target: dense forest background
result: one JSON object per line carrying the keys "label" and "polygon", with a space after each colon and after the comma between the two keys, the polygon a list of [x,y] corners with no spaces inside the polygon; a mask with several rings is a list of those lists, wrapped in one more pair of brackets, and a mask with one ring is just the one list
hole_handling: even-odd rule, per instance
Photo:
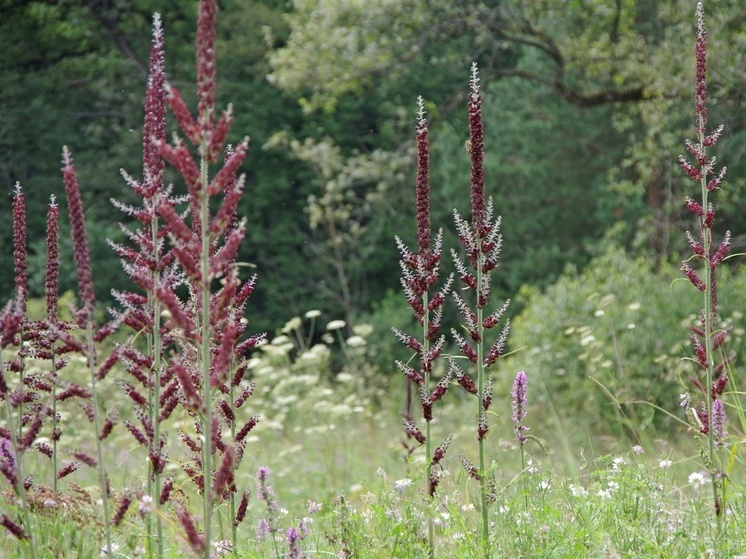
{"label": "dense forest background", "polygon": [[[560,288],[562,274],[579,273],[593,261],[615,253],[632,262],[642,260],[651,275],[678,263],[687,245],[683,232],[692,225],[684,207],[684,196],[696,194],[676,163],[686,137],[693,137],[693,0],[497,0],[485,2],[450,0],[222,0],[218,22],[218,104],[234,104],[233,143],[250,134],[247,193],[238,212],[248,217],[248,233],[239,259],[254,265],[260,281],[250,307],[251,330],[275,332],[290,318],[316,308],[327,318],[389,326],[409,316],[400,293],[395,233],[410,243],[414,234],[414,136],[417,95],[425,97],[431,131],[433,225],[444,228],[447,247],[455,244],[451,209],[468,210],[469,163],[464,145],[467,138],[466,100],[470,63],[478,62],[485,94],[486,189],[503,218],[504,250],[496,288],[500,297],[515,298],[511,313],[518,313],[536,297]],[[105,306],[125,276],[105,239],[122,240],[118,224],[123,218],[109,198],[129,199],[120,167],[136,174],[141,166],[141,125],[152,12],[162,13],[166,37],[167,69],[170,81],[193,101],[195,0],[0,0],[0,193],[0,292],[4,301],[12,295],[11,193],[18,180],[26,193],[31,265],[31,296],[43,295],[45,208],[51,194],[61,197],[60,154],[66,144],[75,158],[86,207],[98,300]],[[746,158],[746,2],[722,0],[706,2],[709,47],[710,123],[726,125],[717,156],[730,170],[718,199],[717,231],[733,230],[735,253],[746,246]],[[74,268],[65,267],[62,289],[74,289]],[[71,262],[71,246],[64,246],[62,262]]]}

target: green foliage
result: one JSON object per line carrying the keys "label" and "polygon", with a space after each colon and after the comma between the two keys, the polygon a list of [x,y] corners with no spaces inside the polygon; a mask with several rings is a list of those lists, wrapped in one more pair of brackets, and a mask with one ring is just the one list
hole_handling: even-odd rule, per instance
{"label": "green foliage", "polygon": [[[518,351],[502,365],[509,370],[525,369],[534,386],[543,386],[532,391],[531,402],[541,408],[551,405],[564,417],[594,418],[593,427],[582,421],[574,425],[572,430],[589,430],[612,435],[666,432],[682,432],[687,428],[678,422],[684,418],[679,411],[679,394],[693,388],[688,378],[698,375],[686,334],[689,325],[694,323],[701,304],[698,294],[676,269],[663,268],[654,273],[649,259],[628,257],[620,248],[610,248],[580,272],[571,267],[546,291],[525,287],[520,294],[526,308],[513,322],[511,347]],[[740,347],[745,331],[743,309],[746,305],[746,282],[742,273],[727,277],[724,273],[720,286],[720,301],[726,328],[732,328],[728,352],[734,352],[738,364],[742,355]]]}

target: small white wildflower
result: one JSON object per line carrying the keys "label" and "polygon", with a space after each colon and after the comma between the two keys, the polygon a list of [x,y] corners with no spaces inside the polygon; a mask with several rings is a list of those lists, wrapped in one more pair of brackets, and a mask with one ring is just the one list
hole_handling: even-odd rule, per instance
{"label": "small white wildflower", "polygon": [[628,330],[632,330],[636,328],[636,327],[635,323],[628,323],[626,327]]}
{"label": "small white wildflower", "polygon": [[607,490],[600,490],[597,492],[597,496],[601,498],[603,500],[610,499],[611,497],[611,493]]}
{"label": "small white wildflower", "polygon": [[696,489],[703,485],[707,483],[706,475],[702,472],[695,472],[690,474],[688,478],[689,483]]}
{"label": "small white wildflower", "polygon": [[594,316],[598,317],[603,316],[605,315],[605,311],[600,309],[599,309],[594,312]]}
{"label": "small white wildflower", "polygon": [[680,394],[680,404],[679,404],[681,408],[684,408],[689,406],[691,402],[691,397],[689,393],[688,392],[686,393]]}
{"label": "small white wildflower", "polygon": [[611,492],[615,491],[619,489],[619,485],[617,482],[613,481],[609,481],[607,485],[608,490]]}
{"label": "small white wildflower", "polygon": [[632,451],[636,454],[643,454],[644,452],[644,450],[642,446],[640,445],[636,445],[632,447]]}
{"label": "small white wildflower", "polygon": [[469,504],[461,506],[461,510],[464,512],[471,511],[475,510],[475,506],[473,503],[469,503]]}
{"label": "small white wildflower", "polygon": [[290,319],[283,327],[280,332],[284,334],[288,334],[294,331],[299,330],[302,325],[302,319],[296,316]]}
{"label": "small white wildflower", "polygon": [[611,467],[613,471],[618,471],[620,470],[622,465],[626,464],[626,459],[623,457],[617,457],[612,460],[612,462]]}
{"label": "small white wildflower", "polygon": [[401,493],[408,487],[412,484],[412,480],[408,478],[403,478],[405,479],[400,479],[395,481],[394,484],[394,488],[400,493]]}
{"label": "small white wildflower", "polygon": [[533,463],[532,459],[528,459],[527,462],[527,466],[526,471],[531,474],[537,473],[538,469],[537,467],[533,465]]}
{"label": "small white wildflower", "polygon": [[659,467],[662,469],[667,469],[671,467],[672,463],[673,462],[669,459],[661,459],[659,462]]}
{"label": "small white wildflower", "polygon": [[322,314],[320,310],[310,310],[305,313],[305,318],[311,319],[319,317]]}
{"label": "small white wildflower", "polygon": [[582,346],[586,346],[590,344],[596,340],[595,336],[594,336],[590,334],[585,336],[580,340],[581,347]]}
{"label": "small white wildflower", "polygon": [[581,486],[577,486],[572,484],[568,487],[571,493],[574,497],[586,497],[588,494],[587,490]]}
{"label": "small white wildflower", "polygon": [[386,473],[384,469],[383,468],[379,466],[376,471],[376,475],[381,478],[385,478],[386,477]]}
{"label": "small white wildflower", "polygon": [[327,324],[326,329],[330,331],[335,330],[337,330],[345,327],[347,323],[343,320],[334,320],[332,321],[331,321]]}
{"label": "small white wildflower", "polygon": [[362,336],[356,335],[347,339],[347,345],[352,348],[365,346],[367,342]]}
{"label": "small white wildflower", "polygon": [[45,499],[43,503],[44,507],[50,508],[55,507],[57,506],[57,502],[55,500],[51,499]]}
{"label": "small white wildflower", "polygon": [[546,481],[541,481],[537,486],[538,489],[542,491],[545,491],[549,489],[550,487],[550,482],[545,480]]}
{"label": "small white wildflower", "polygon": [[152,504],[153,500],[152,496],[146,494],[141,497],[139,505],[139,510],[140,514],[144,516],[149,513],[153,510]]}
{"label": "small white wildflower", "polygon": [[641,308],[641,304],[638,302],[634,302],[636,303],[631,303],[628,307],[629,310],[638,310]]}

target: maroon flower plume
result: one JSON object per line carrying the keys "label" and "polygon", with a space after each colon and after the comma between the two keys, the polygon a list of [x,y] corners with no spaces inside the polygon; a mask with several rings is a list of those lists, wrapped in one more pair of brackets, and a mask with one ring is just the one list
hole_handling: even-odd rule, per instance
{"label": "maroon flower plume", "polygon": [[85,216],[78,182],[73,164],[73,160],[67,146],[63,147],[62,171],[68,202],[72,231],[74,250],[82,308],[82,313],[79,319],[84,322],[92,318],[92,309],[95,298],[89,252],[85,227]]}
{"label": "maroon flower plume", "polygon": [[470,90],[468,107],[470,138],[468,146],[471,158],[471,191],[472,223],[476,234],[478,238],[483,236],[484,215],[485,211],[484,178],[483,158],[484,154],[484,136],[482,122],[480,81],[476,62],[472,67],[472,74],[470,82]]}
{"label": "maroon flower plume", "polygon": [[20,183],[16,183],[15,194],[13,200],[13,231],[14,253],[14,264],[16,303],[24,317],[26,312],[26,303],[28,291],[27,278],[27,264],[26,260],[27,252],[25,204],[23,192],[21,188]]}
{"label": "maroon flower plume", "polygon": [[216,75],[214,46],[216,29],[217,2],[213,0],[204,0],[200,2],[197,28],[197,74],[198,96],[198,123],[202,133],[206,135],[213,131],[216,87]]}
{"label": "maroon flower plume", "polygon": [[163,31],[159,14],[154,14],[153,19],[153,33],[150,58],[150,74],[146,93],[145,114],[145,119],[143,135],[143,185],[145,189],[143,195],[147,198],[153,196],[155,190],[162,186],[164,163],[159,152],[158,143],[166,141],[166,96],[165,85],[166,81]]}
{"label": "maroon flower plume", "polygon": [[52,323],[56,323],[58,319],[59,281],[59,243],[58,239],[59,225],[58,221],[59,215],[59,210],[54,196],[52,196],[50,201],[47,220],[47,261],[45,282],[47,319]]}

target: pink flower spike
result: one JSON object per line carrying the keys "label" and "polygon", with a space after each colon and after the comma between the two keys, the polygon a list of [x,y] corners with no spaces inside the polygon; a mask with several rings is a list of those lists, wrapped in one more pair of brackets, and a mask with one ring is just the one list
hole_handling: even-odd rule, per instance
{"label": "pink flower spike", "polygon": [[200,172],[191,154],[188,149],[181,140],[177,140],[176,144],[172,146],[165,142],[160,142],[157,144],[161,154],[183,177],[189,189],[190,195],[193,195],[201,190],[200,177]]}
{"label": "pink flower spike", "polygon": [[700,169],[694,166],[687,161],[683,156],[679,156],[679,162],[681,167],[687,174],[691,178],[695,181],[700,181],[702,178],[702,173]]}
{"label": "pink flower spike", "polygon": [[211,182],[208,188],[208,195],[213,196],[223,191],[230,182],[235,180],[236,174],[240,166],[248,152],[248,144],[249,140],[247,136],[236,148],[232,155],[230,155],[223,166]]}
{"label": "pink flower spike", "polygon": [[166,140],[166,104],[164,40],[163,30],[160,15],[156,13],[153,17],[153,28],[150,58],[150,72],[146,94],[145,109],[145,119],[143,133],[143,167],[144,197],[148,198],[152,197],[156,190],[162,187],[164,166],[163,160],[160,156],[157,144]]}
{"label": "pink flower spike", "polygon": [[72,158],[66,145],[63,149],[62,170],[68,202],[72,231],[75,259],[77,268],[80,297],[84,308],[80,318],[83,322],[92,319],[93,305],[95,299],[93,287],[93,283],[89,252],[85,227],[85,216],[79,187]]}
{"label": "pink flower spike", "polygon": [[216,85],[215,51],[214,46],[216,31],[216,24],[217,4],[216,0],[200,0],[197,28],[197,73],[198,95],[198,127],[204,135],[213,130],[215,105]]}
{"label": "pink flower spike", "polygon": [[233,113],[233,105],[229,104],[227,108],[223,113],[216,127],[208,148],[208,162],[215,163],[218,159],[222,150],[234,120]]}
{"label": "pink flower spike", "polygon": [[180,128],[193,145],[199,145],[201,141],[201,134],[200,129],[197,124],[176,87],[166,83],[166,89],[168,96],[168,101],[172,111],[176,117]]}
{"label": "pink flower spike", "polygon": [[430,214],[429,156],[428,130],[425,116],[424,103],[422,97],[418,97],[418,114],[416,135],[418,152],[417,157],[416,198],[417,221],[418,229],[417,236],[418,244],[421,253],[429,248],[431,243]]}
{"label": "pink flower spike", "polygon": [[715,255],[712,256],[710,260],[710,267],[713,269],[720,265],[730,250],[731,244],[731,235],[730,231],[726,231],[725,235],[721,242]]}
{"label": "pink flower spike", "polygon": [[698,202],[688,197],[686,199],[687,208],[699,217],[704,217],[704,211],[701,205]]}
{"label": "pink flower spike", "polygon": [[483,165],[484,149],[484,136],[482,124],[480,82],[477,65],[473,62],[470,83],[469,105],[468,103],[470,137],[468,148],[471,158],[471,187],[472,223],[477,239],[481,239],[483,235],[485,206],[484,187],[484,169]]}
{"label": "pink flower spike", "polygon": [[27,249],[26,226],[25,203],[23,192],[20,183],[16,183],[13,201],[13,234],[14,256],[14,273],[15,281],[16,303],[24,317],[26,313],[26,302],[28,293],[27,272]]}
{"label": "pink flower spike", "polygon": [[228,268],[235,260],[236,254],[241,243],[245,235],[245,220],[242,220],[238,228],[232,231],[227,237],[223,246],[215,256],[211,259],[210,266],[210,278],[219,278],[223,276]]}
{"label": "pink flower spike", "polygon": [[684,263],[681,267],[681,271],[685,274],[695,287],[701,291],[705,291],[706,287],[705,283],[701,280],[697,274],[688,264]]}
{"label": "pink flower spike", "polygon": [[727,171],[727,167],[723,167],[718,174],[718,175],[709,180],[706,186],[708,192],[711,192],[719,188],[725,176]]}

